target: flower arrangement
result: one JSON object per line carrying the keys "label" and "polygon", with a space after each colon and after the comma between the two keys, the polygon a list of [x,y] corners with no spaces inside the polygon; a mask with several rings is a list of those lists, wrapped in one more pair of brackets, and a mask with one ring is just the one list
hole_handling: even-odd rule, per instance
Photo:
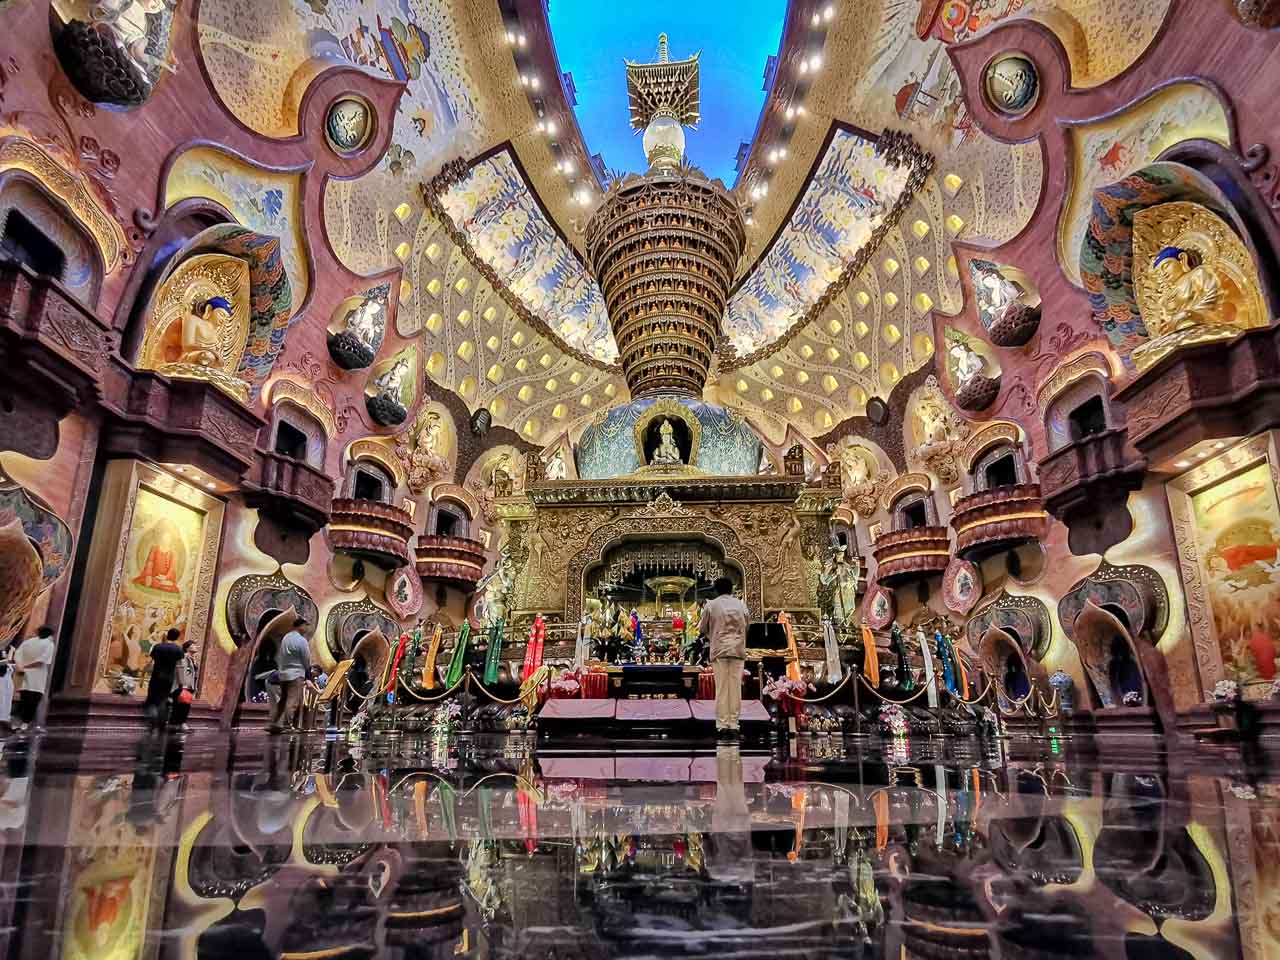
{"label": "flower arrangement", "polygon": [[1127,707],[1140,706],[1142,702],[1142,697],[1140,693],[1136,691],[1126,691],[1122,697],[1122,704]]}
{"label": "flower arrangement", "polygon": [[431,722],[433,730],[439,732],[449,732],[457,719],[461,716],[462,708],[460,703],[456,700],[451,700],[437,707],[431,714]]}
{"label": "flower arrangement", "polygon": [[880,707],[880,721],[883,728],[897,737],[905,737],[909,730],[909,724],[905,713],[900,705],[893,703],[885,703]]}
{"label": "flower arrangement", "polygon": [[776,701],[791,696],[800,696],[813,689],[812,685],[783,676],[767,682],[762,689],[763,696]]}
{"label": "flower arrangement", "polygon": [[1213,699],[1216,701],[1227,701],[1236,699],[1239,691],[1238,685],[1235,681],[1228,679],[1224,679],[1217,682],[1212,692]]}
{"label": "flower arrangement", "polygon": [[1251,785],[1240,783],[1232,783],[1229,787],[1230,790],[1237,798],[1245,800],[1252,800],[1257,799],[1257,794],[1255,789]]}

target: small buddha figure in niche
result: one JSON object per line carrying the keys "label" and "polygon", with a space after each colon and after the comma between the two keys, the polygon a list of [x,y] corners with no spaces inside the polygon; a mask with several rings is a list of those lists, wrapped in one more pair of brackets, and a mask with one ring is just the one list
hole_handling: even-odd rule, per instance
{"label": "small buddha figure in niche", "polygon": [[180,344],[181,350],[176,362],[208,367],[220,366],[219,343],[222,328],[232,321],[233,307],[229,300],[220,296],[215,296],[191,309],[182,319]]}
{"label": "small buddha figure in niche", "polygon": [[650,461],[652,465],[683,465],[683,460],[674,439],[674,429],[669,419],[664,418],[659,428],[660,442]]}
{"label": "small buddha figure in niche", "polygon": [[365,300],[359,305],[348,312],[345,319],[347,331],[357,338],[371,350],[375,350],[382,330],[381,315],[385,305],[385,296],[375,296]]}
{"label": "small buddha figure in niche", "polygon": [[391,367],[374,379],[374,384],[378,392],[391,397],[399,401],[402,397],[402,391],[405,380],[409,373],[410,365],[406,357],[399,357]]}
{"label": "small buddha figure in niche", "polygon": [[954,362],[957,380],[960,387],[966,384],[974,377],[983,373],[986,367],[986,360],[975,351],[966,343],[960,340],[955,340],[949,348],[949,354]]}

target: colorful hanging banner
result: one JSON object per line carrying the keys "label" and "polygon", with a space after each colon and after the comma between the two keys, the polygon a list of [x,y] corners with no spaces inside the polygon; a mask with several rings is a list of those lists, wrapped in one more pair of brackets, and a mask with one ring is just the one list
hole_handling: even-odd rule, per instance
{"label": "colorful hanging banner", "polygon": [[483,682],[490,685],[497,682],[504,628],[504,621],[500,619],[492,624],[489,631],[488,649],[483,677]]}
{"label": "colorful hanging banner", "polygon": [[468,643],[471,631],[470,621],[464,621],[458,630],[445,681],[447,687],[451,688],[461,680],[464,670]]}
{"label": "colorful hanging banner", "polygon": [[436,685],[437,662],[439,650],[442,642],[443,631],[442,624],[437,623],[430,642],[426,662],[422,674],[422,686],[428,690],[434,689]]}

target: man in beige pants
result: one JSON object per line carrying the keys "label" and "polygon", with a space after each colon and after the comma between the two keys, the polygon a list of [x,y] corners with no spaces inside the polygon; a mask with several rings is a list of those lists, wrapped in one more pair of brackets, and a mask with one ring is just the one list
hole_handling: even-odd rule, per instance
{"label": "man in beige pants", "polygon": [[745,602],[732,595],[733,584],[726,576],[715,580],[714,589],[716,596],[704,606],[699,623],[699,632],[707,636],[710,642],[710,655],[713,665],[716,689],[716,714],[717,736],[724,741],[738,739],[741,708],[742,677],[746,654],[746,637],[749,612]]}

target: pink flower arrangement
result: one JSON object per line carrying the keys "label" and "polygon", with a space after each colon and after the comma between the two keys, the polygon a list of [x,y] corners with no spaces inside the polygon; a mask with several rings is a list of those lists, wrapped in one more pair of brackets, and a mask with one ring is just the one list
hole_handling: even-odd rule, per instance
{"label": "pink flower arrangement", "polygon": [[551,681],[550,686],[551,695],[560,698],[572,698],[577,696],[581,688],[580,676],[577,671],[570,671],[566,670]]}

